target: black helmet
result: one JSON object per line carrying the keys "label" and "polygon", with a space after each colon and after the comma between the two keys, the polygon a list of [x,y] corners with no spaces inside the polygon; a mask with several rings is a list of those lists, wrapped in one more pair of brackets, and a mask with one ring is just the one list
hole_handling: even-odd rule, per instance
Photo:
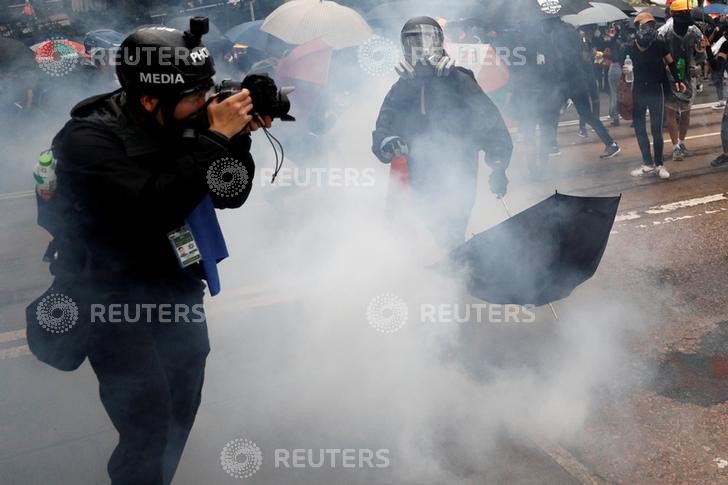
{"label": "black helmet", "polygon": [[401,40],[405,59],[414,67],[418,62],[425,64],[429,58],[436,61],[444,55],[444,35],[443,30],[439,23],[433,18],[424,16],[413,18],[406,22],[401,32]]}
{"label": "black helmet", "polygon": [[119,50],[119,60],[116,71],[122,88],[129,93],[150,95],[169,100],[174,99],[178,100],[191,93],[212,86],[215,72],[213,59],[209,51],[201,42],[201,38],[207,31],[207,18],[197,17],[190,20],[190,31],[184,32],[164,26],[143,26],[131,33],[122,43]]}

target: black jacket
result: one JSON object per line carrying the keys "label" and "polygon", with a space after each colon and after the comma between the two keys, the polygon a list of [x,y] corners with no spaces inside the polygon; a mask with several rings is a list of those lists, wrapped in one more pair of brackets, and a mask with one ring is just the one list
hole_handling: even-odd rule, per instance
{"label": "black jacket", "polygon": [[[215,133],[204,131],[195,139],[183,140],[171,137],[153,123],[144,123],[128,104],[124,92],[118,91],[86,99],[75,106],[71,113],[72,118],[54,139],[53,148],[57,163],[57,189],[53,199],[57,219],[57,259],[52,262],[51,270],[56,276],[77,277],[86,276],[98,280],[128,280],[149,283],[189,280],[199,284],[201,273],[198,263],[182,270],[167,234],[184,225],[184,220],[209,192],[217,208],[234,208],[242,205],[250,193],[255,166],[249,152],[250,136],[237,136],[230,140]],[[245,189],[235,197],[224,198],[215,196],[208,185],[207,172],[212,163],[224,157],[244,165],[250,177]]]}
{"label": "black jacket", "polygon": [[492,165],[497,162],[505,167],[509,164],[512,152],[512,140],[503,119],[497,107],[481,89],[471,71],[457,66],[449,76],[406,79],[401,79],[391,88],[382,105],[373,134],[373,152],[381,161],[386,162],[381,153],[381,144],[387,137],[398,136],[408,143],[410,151],[408,158],[410,183],[414,190],[437,191],[443,196],[460,197],[468,204],[474,199],[478,167],[477,152],[482,149],[486,154],[486,162]]}

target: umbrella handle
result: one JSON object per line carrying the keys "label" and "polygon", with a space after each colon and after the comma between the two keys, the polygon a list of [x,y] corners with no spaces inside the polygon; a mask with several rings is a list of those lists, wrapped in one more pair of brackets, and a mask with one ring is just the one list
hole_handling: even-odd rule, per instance
{"label": "umbrella handle", "polygon": [[[512,214],[506,202],[504,197],[500,197],[499,199],[501,202],[505,210],[508,217],[508,218],[512,217]],[[553,315],[555,320],[558,320],[559,318],[554,306],[551,302],[548,305]]]}

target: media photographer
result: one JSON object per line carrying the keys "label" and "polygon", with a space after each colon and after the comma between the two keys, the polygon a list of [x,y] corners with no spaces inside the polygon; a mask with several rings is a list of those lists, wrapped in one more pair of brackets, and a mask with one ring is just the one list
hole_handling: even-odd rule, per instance
{"label": "media photographer", "polygon": [[[210,349],[203,306],[204,278],[212,296],[220,290],[215,264],[227,254],[214,208],[239,208],[250,195],[255,168],[250,152],[250,132],[271,125],[273,114],[260,106],[275,107],[280,100],[274,83],[268,78],[255,79],[256,94],[232,87],[214,95],[214,63],[202,41],[206,19],[196,18],[187,33],[161,26],[141,27],[130,34],[121,44],[117,74],[123,89],[84,100],[72,109],[72,118],[54,139],[53,151],[57,164],[57,188],[49,202],[53,208],[51,267],[56,292],[69,294],[76,300],[87,340],[72,347],[87,357],[99,381],[101,400],[120,438],[107,466],[113,485],[159,485],[171,482],[200,404],[206,358]],[[110,305],[122,305],[115,321]],[[174,307],[174,316],[163,310]]]}

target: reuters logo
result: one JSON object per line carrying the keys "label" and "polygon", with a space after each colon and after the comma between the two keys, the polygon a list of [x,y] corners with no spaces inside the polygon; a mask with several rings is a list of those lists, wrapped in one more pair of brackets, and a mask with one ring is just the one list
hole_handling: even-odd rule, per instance
{"label": "reuters logo", "polygon": [[75,326],[78,321],[79,315],[78,307],[73,299],[65,295],[53,293],[46,296],[40,300],[36,309],[36,317],[39,325],[45,330],[51,333],[58,334],[65,333]]}
{"label": "reuters logo", "polygon": [[217,160],[211,164],[207,172],[207,182],[210,189],[217,196],[226,198],[235,197],[241,194],[246,188],[250,181],[247,169],[236,159],[226,157]]}
{"label": "reuters logo", "polygon": [[360,67],[371,76],[384,76],[390,74],[393,70],[399,58],[400,53],[397,45],[388,39],[378,36],[373,36],[358,48],[358,59]]}
{"label": "reuters logo", "polygon": [[82,47],[71,41],[61,38],[52,38],[33,46],[33,48],[36,62],[41,70],[47,74],[54,77],[59,77],[68,74],[77,68],[81,61],[82,56],[79,51]]}
{"label": "reuters logo", "polygon": [[223,469],[230,475],[236,478],[243,479],[251,477],[260,469],[263,459],[261,450],[253,441],[245,439],[234,439],[226,444],[223,449],[220,456],[220,462]]}
{"label": "reuters logo", "polygon": [[386,293],[373,298],[367,306],[366,314],[368,323],[376,330],[383,333],[394,333],[404,327],[407,322],[408,316],[408,307],[405,301],[401,298],[391,293]]}

